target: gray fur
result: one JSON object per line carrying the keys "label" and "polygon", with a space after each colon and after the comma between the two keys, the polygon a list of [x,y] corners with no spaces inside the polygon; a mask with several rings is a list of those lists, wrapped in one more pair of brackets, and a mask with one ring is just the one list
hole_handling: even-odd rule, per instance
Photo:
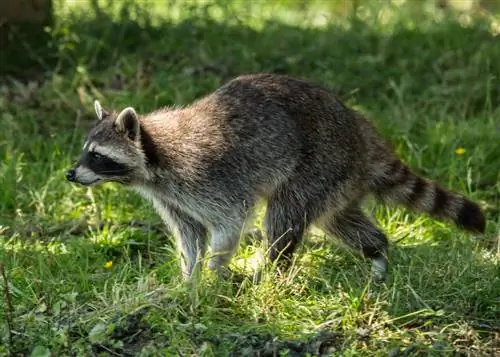
{"label": "gray fur", "polygon": [[[182,260],[183,276],[188,279],[209,246],[211,250],[210,269],[224,269],[236,250],[243,227],[258,198],[262,197],[267,200],[265,223],[269,244],[270,260],[288,261],[310,225],[317,224],[330,234],[340,237],[349,246],[372,259],[375,278],[383,278],[387,269],[387,237],[362,212],[360,207],[364,197],[371,193],[384,200],[402,204],[440,218],[449,218],[469,230],[484,231],[484,217],[478,206],[459,195],[445,191],[432,182],[414,175],[396,156],[374,127],[360,114],[346,107],[329,91],[317,85],[285,76],[269,74],[255,74],[238,77],[185,108],[165,108],[146,115],[138,115],[131,106],[120,113],[108,113],[96,102],[96,113],[101,119],[90,132],[79,166],[93,171],[99,182],[116,181],[132,187],[153,203],[155,208],[176,237]],[[89,148],[101,151],[110,161],[89,159]],[[71,180],[89,185],[77,175]]]}

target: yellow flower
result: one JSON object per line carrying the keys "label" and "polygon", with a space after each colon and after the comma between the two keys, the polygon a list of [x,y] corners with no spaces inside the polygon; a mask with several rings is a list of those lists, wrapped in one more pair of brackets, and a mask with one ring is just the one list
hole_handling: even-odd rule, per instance
{"label": "yellow flower", "polygon": [[464,148],[460,147],[458,147],[455,151],[456,155],[460,156],[464,154],[466,150]]}
{"label": "yellow flower", "polygon": [[104,265],[105,268],[108,269],[112,267],[113,263],[113,261],[107,261]]}

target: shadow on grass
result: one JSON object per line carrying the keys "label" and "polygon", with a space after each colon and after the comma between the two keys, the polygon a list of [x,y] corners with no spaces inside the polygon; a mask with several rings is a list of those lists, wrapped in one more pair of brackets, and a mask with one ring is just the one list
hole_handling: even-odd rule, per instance
{"label": "shadow on grass", "polygon": [[[500,48],[497,37],[491,34],[489,22],[478,19],[466,26],[453,17],[420,27],[411,28],[402,21],[386,32],[361,21],[353,21],[349,27],[331,25],[321,28],[292,26],[269,20],[259,32],[245,25],[216,22],[193,11],[193,16],[178,23],[163,20],[152,26],[152,19],[143,11],[138,20],[132,20],[126,4],[117,19],[96,7],[94,16],[84,13],[74,13],[59,20],[48,43],[49,49],[45,54],[37,52],[33,61],[42,72],[62,71],[66,76],[84,70],[90,77],[91,83],[105,92],[110,89],[141,88],[146,91],[151,85],[152,93],[176,86],[187,79],[200,82],[199,89],[192,92],[192,98],[214,88],[217,83],[243,73],[265,71],[301,76],[333,84],[345,95],[356,93],[361,103],[376,101],[406,102],[425,106],[441,103],[453,113],[467,116],[500,105],[500,60]],[[17,66],[16,44],[25,48],[24,54],[30,56],[30,44],[13,42],[7,49],[7,62],[3,67],[3,71],[19,75],[33,73]],[[142,105],[149,108],[170,103],[172,98],[165,98],[159,93],[153,101]],[[115,76],[100,76],[104,72],[115,71]],[[207,82],[202,81],[208,76],[214,80]]]}

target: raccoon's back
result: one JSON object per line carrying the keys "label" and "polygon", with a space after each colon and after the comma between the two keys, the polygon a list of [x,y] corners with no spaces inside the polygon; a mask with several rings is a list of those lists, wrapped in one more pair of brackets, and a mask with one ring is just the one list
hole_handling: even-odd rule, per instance
{"label": "raccoon's back", "polygon": [[224,85],[200,103],[203,109],[210,108],[214,119],[227,129],[227,135],[241,150],[236,151],[235,155],[241,155],[243,151],[254,154],[253,158],[262,161],[267,165],[291,160],[295,166],[306,165],[317,171],[319,175],[328,175],[333,170],[343,170],[347,174],[354,171],[364,162],[366,147],[360,128],[359,118],[329,91],[318,85],[283,75],[261,73],[237,77]]}
{"label": "raccoon's back", "polygon": [[[216,108],[229,115],[221,115],[230,127],[247,126],[257,130],[257,126],[267,127],[270,135],[296,135],[302,146],[315,143],[314,147],[320,149],[325,145],[331,146],[338,142],[338,148],[347,145],[351,151],[356,149],[360,133],[357,117],[330,91],[319,85],[288,76],[268,73],[260,73],[237,77],[221,87],[209,97]],[[343,139],[354,139],[348,141]]]}

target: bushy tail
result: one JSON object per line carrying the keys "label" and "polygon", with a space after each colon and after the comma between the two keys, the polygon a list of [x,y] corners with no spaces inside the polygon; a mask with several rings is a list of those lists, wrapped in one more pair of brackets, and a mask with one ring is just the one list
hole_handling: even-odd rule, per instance
{"label": "bushy tail", "polygon": [[373,193],[383,200],[403,205],[413,210],[424,212],[438,219],[447,219],[451,220],[458,226],[469,231],[479,233],[484,233],[486,224],[485,216],[478,205],[463,196],[446,190],[430,180],[420,177],[415,174],[403,163],[397,159],[392,160],[394,161],[385,164],[371,182]]}

